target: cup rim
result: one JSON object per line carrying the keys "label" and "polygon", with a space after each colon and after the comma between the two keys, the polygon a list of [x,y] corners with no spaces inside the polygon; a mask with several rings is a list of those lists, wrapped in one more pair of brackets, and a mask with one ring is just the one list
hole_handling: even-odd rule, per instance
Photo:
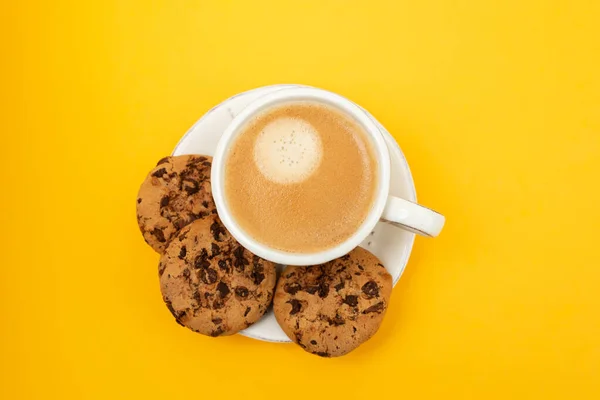
{"label": "cup rim", "polygon": [[[262,258],[279,264],[290,265],[315,265],[324,263],[347,254],[361,243],[369,234],[380,219],[388,198],[390,182],[390,156],[382,134],[377,126],[363,109],[345,97],[322,89],[305,87],[291,87],[278,90],[264,95],[253,101],[242,110],[226,128],[217,145],[213,158],[211,173],[211,180],[212,192],[219,216],[225,226],[237,241],[251,252]],[[270,247],[254,239],[242,229],[232,216],[224,196],[224,161],[231,144],[245,124],[262,111],[271,107],[293,101],[313,101],[327,104],[341,111],[360,125],[371,139],[377,160],[378,180],[375,199],[367,216],[361,225],[348,239],[336,246],[319,252],[303,253],[295,253],[278,250]]]}

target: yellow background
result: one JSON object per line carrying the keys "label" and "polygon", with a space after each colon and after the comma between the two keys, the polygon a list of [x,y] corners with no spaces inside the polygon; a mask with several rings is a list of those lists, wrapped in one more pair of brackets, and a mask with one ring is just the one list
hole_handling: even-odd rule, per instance
{"label": "yellow background", "polygon": [[[597,0],[421,1],[281,1],[69,1],[4,1],[1,14],[2,137],[1,152],[0,398],[106,399],[110,398],[227,399],[263,398],[312,399],[320,398],[591,399],[600,398],[600,189],[600,4]],[[405,274],[395,289],[387,318],[375,338],[351,354],[340,359],[319,359],[291,345],[262,343],[239,336],[211,340],[176,325],[160,298],[156,273],[157,255],[144,244],[136,225],[134,204],[139,183],[158,159],[170,152],[182,134],[211,106],[237,92],[282,81],[309,84],[340,92],[371,110],[394,134],[411,164],[420,201],[445,213],[448,221],[444,233],[436,240],[418,239]]]}

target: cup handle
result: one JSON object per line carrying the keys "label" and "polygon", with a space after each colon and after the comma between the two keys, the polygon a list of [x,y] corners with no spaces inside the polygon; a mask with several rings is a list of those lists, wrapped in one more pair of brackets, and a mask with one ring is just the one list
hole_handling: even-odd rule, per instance
{"label": "cup handle", "polygon": [[432,237],[438,236],[444,225],[445,221],[445,217],[433,210],[407,200],[392,196],[389,196],[381,218],[383,220],[401,228],[423,236]]}

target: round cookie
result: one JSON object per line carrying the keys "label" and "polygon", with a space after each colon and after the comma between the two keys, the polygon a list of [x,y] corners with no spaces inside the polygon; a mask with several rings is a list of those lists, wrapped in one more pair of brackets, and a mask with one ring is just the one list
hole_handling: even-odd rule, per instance
{"label": "round cookie", "polygon": [[166,156],[159,161],[157,165],[148,175],[140,187],[137,199],[137,222],[146,242],[157,252],[162,253],[173,236],[182,228],[197,219],[217,212],[212,195],[210,183],[211,157],[196,155]]}
{"label": "round cookie", "polygon": [[276,281],[276,270],[275,265],[254,255],[240,245],[226,230],[217,216],[212,215],[197,220],[183,228],[176,237],[172,239],[161,258],[159,266],[160,286],[164,301],[178,323],[196,332],[211,336],[230,335],[244,329],[261,318],[271,302]]}
{"label": "round cookie", "polygon": [[357,248],[347,255],[322,265],[303,267],[287,267],[278,282],[274,299],[274,311],[277,321],[289,338],[310,353],[325,357],[341,356],[353,350],[374,335],[381,323],[388,305],[392,289],[392,278],[377,258],[369,252],[361,248]]}

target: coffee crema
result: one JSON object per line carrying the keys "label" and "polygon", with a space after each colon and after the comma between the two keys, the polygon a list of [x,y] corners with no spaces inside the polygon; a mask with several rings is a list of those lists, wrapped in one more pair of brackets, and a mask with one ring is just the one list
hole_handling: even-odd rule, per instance
{"label": "coffee crema", "polygon": [[288,252],[299,253],[317,252],[331,248],[343,242],[359,229],[369,212],[374,201],[377,182],[377,162],[372,146],[361,126],[333,107],[315,102],[290,102],[263,111],[241,129],[225,157],[225,180],[224,195],[232,216],[247,234],[268,247]]}

